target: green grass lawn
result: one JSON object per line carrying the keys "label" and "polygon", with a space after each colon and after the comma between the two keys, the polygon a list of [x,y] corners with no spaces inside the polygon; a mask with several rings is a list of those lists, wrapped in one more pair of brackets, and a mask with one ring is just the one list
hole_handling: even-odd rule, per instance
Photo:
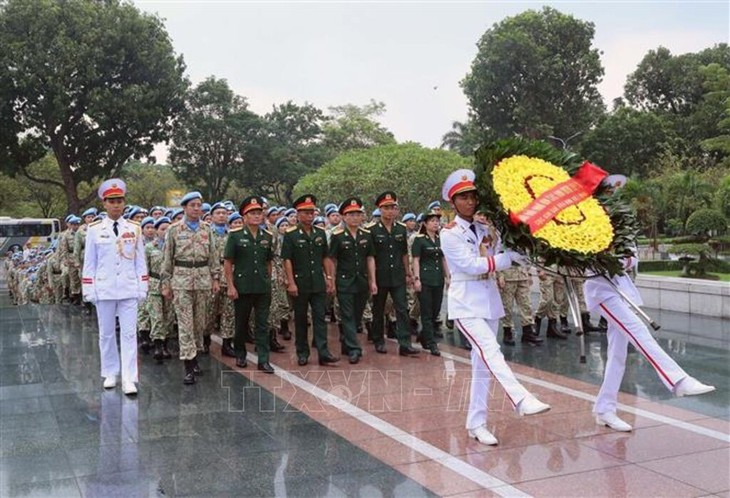
{"label": "green grass lawn", "polygon": [[[674,271],[644,271],[639,274],[645,274],[661,276],[674,277],[679,277],[681,272],[682,271],[678,270]],[[730,274],[726,273],[717,273],[711,272],[711,274],[720,276],[720,281],[726,281],[730,282]]]}

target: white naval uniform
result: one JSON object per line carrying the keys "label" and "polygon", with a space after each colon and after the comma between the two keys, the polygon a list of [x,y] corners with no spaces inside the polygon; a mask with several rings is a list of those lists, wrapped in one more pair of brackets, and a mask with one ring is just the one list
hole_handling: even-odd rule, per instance
{"label": "white naval uniform", "polygon": [[[603,277],[587,278],[584,284],[586,306],[589,311],[597,311],[608,321],[607,340],[608,338],[607,361],[603,381],[593,410],[595,414],[616,413],[618,390],[623,378],[629,342],[640,352],[655,369],[663,383],[672,391],[677,384],[688,375],[658,344],[646,326],[610,284]],[[632,280],[626,275],[619,275],[612,278],[617,287],[638,306],[643,304],[639,293]],[[624,258],[624,269],[628,271],[638,264],[637,257]]]}
{"label": "white naval uniform", "polygon": [[122,218],[118,219],[118,235],[114,235],[113,226],[114,220],[106,219],[93,223],[88,228],[82,276],[82,286],[84,299],[96,304],[99,332],[99,340],[102,377],[116,377],[120,372],[120,364],[115,331],[115,317],[119,316],[121,349],[121,375],[123,381],[138,382],[137,357],[137,337],[136,324],[138,303],[145,299],[148,288],[148,278],[143,240],[139,225]]}
{"label": "white naval uniform", "polygon": [[495,272],[509,268],[513,260],[506,253],[494,255],[500,242],[487,243],[493,236],[486,225],[475,222],[475,234],[470,227],[471,223],[458,217],[441,231],[441,247],[451,273],[451,280],[447,295],[448,316],[468,339],[472,346],[471,356],[472,374],[470,404],[465,427],[470,430],[485,425],[487,421],[487,404],[489,395],[490,377],[495,377],[505,391],[509,401],[515,408],[529,392],[520,384],[505,361],[496,337],[499,319],[504,315],[504,308],[496,282]]}

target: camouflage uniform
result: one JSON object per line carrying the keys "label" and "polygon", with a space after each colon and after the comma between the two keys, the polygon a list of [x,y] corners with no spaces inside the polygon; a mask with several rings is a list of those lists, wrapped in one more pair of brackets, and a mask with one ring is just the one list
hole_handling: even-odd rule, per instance
{"label": "camouflage uniform", "polygon": [[79,267],[74,257],[74,241],[75,233],[70,228],[63,232],[59,240],[59,248],[58,250],[63,269],[68,280],[68,284],[69,294],[73,296],[81,294],[81,282],[80,278]]}
{"label": "camouflage uniform", "polygon": [[[416,293],[412,286],[407,288],[407,293],[409,313],[409,317],[412,322],[417,322],[419,319],[421,314],[420,307],[420,303],[417,298]],[[408,245],[409,263],[412,269],[413,262],[412,251],[413,242],[418,234],[418,232],[411,232],[408,237]]]}
{"label": "camouflage uniform", "polygon": [[213,231],[208,223],[200,221],[197,230],[193,231],[184,219],[171,225],[167,232],[161,274],[161,284],[172,289],[175,313],[177,317],[180,348],[179,356],[181,360],[192,360],[196,358],[198,349],[202,349],[204,332],[207,325],[207,312],[213,280],[220,280],[220,261],[213,236]]}
{"label": "camouflage uniform", "polygon": [[[211,296],[211,300],[209,308],[208,323],[206,330],[206,335],[210,335],[215,332],[223,339],[233,339],[235,330],[234,319],[235,318],[234,305],[233,301],[227,296],[227,283],[225,279],[221,279],[220,293]],[[216,248],[216,253],[222,266],[224,251],[228,237],[227,230],[220,236],[213,228],[213,237]]]}
{"label": "camouflage uniform", "polygon": [[276,234],[273,238],[272,282],[272,297],[269,318],[269,324],[270,328],[276,328],[280,327],[282,321],[289,321],[291,317],[290,312],[291,309],[288,295],[286,291],[286,278],[281,257],[281,248],[283,240],[283,236]]}
{"label": "camouflage uniform", "polygon": [[172,301],[162,297],[160,283],[161,271],[164,255],[159,238],[149,243],[145,246],[145,255],[147,264],[149,279],[149,289],[146,302],[150,322],[151,340],[164,340],[170,337],[172,333],[173,318]]}
{"label": "camouflage uniform", "polygon": [[63,298],[63,293],[62,268],[58,252],[55,251],[48,259],[47,271],[49,275],[50,286],[51,286],[53,292],[55,304],[60,304]]}
{"label": "camouflage uniform", "polygon": [[[540,299],[537,311],[536,312],[536,316],[541,318],[546,317],[549,319],[559,319],[559,305],[556,301],[557,290],[565,288],[561,278],[556,278],[548,274],[546,274],[539,279],[540,293]],[[564,290],[562,294],[564,295]]]}
{"label": "camouflage uniform", "polygon": [[501,318],[501,323],[504,328],[513,329],[513,310],[514,302],[517,301],[522,326],[533,324],[533,319],[530,300],[530,280],[529,269],[524,267],[512,267],[499,273],[499,277],[504,279],[504,285],[500,290],[501,299],[505,309],[505,316]]}

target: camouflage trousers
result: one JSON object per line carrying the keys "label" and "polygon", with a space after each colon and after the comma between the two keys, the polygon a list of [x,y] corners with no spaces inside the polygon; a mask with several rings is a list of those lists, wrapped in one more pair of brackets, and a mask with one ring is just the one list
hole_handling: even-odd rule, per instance
{"label": "camouflage trousers", "polygon": [[500,289],[500,293],[505,312],[505,316],[500,320],[503,328],[513,328],[513,309],[515,301],[517,302],[520,319],[522,326],[534,324],[532,313],[530,299],[530,280],[518,280],[516,281],[505,281],[505,287]]}
{"label": "camouflage trousers", "polygon": [[80,268],[76,267],[73,263],[67,263],[69,284],[69,292],[71,295],[80,294],[81,292],[81,283]]}
{"label": "camouflage trousers", "polygon": [[208,323],[205,334],[208,335],[215,333],[223,339],[233,339],[235,331],[235,314],[233,301],[227,295],[227,287],[221,286],[219,294],[212,295],[209,307]]}
{"label": "camouflage trousers", "polygon": [[50,280],[50,285],[52,289],[54,301],[55,304],[60,304],[63,298],[63,284],[60,272],[59,274],[54,273],[52,278]]}
{"label": "camouflage trousers", "polygon": [[420,301],[417,297],[417,294],[410,286],[407,290],[407,296],[409,312],[409,318],[414,321],[418,321],[420,317],[421,313],[420,308]]}
{"label": "camouflage trousers", "polygon": [[151,322],[149,313],[149,309],[147,303],[149,296],[144,302],[139,304],[138,308],[137,317],[137,330],[138,332],[151,330]]}
{"label": "camouflage trousers", "polygon": [[285,287],[277,277],[277,271],[272,278],[272,286],[271,301],[269,315],[269,328],[278,328],[283,320],[290,320],[291,316],[291,310],[289,298]]}
{"label": "camouflage trousers", "polygon": [[[576,295],[579,304],[579,308],[581,315],[588,312],[585,301],[585,297],[583,285],[584,281],[580,279],[571,279]],[[568,301],[569,300],[565,299],[565,313],[561,312],[561,316],[567,316],[568,311],[569,307]]]}
{"label": "camouflage trousers", "polygon": [[544,279],[540,279],[540,301],[536,315],[540,317],[548,317],[548,319],[558,319],[561,315],[566,317],[567,313],[568,305],[565,293],[565,285],[562,278],[557,278],[547,275]]}
{"label": "camouflage trousers", "polygon": [[146,306],[151,327],[151,332],[150,336],[152,340],[164,340],[168,338],[172,335],[173,323],[173,318],[172,301],[164,298],[158,294],[149,294],[146,301]]}
{"label": "camouflage trousers", "polygon": [[203,349],[202,338],[207,326],[208,314],[208,307],[211,293],[211,289],[197,290],[174,289],[173,294],[173,303],[178,323],[178,330],[180,350],[179,355],[180,360],[190,360],[196,357],[198,349]]}

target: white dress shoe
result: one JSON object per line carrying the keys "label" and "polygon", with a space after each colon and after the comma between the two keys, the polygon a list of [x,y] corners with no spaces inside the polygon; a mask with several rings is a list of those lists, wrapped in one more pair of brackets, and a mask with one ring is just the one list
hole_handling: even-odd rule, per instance
{"label": "white dress shoe", "polygon": [[104,389],[111,389],[115,387],[116,387],[116,378],[114,377],[105,377],[104,380],[103,385]]}
{"label": "white dress shoe", "polygon": [[122,384],[122,389],[125,395],[136,395],[138,391],[136,386],[134,382],[127,381],[123,381]]}
{"label": "white dress shoe", "polygon": [[610,412],[602,414],[596,414],[596,423],[599,425],[604,425],[614,430],[622,432],[628,432],[632,431],[632,426],[627,423],[618,417],[615,412]]}
{"label": "white dress shoe", "polygon": [[480,443],[486,445],[497,445],[498,441],[492,433],[487,430],[485,426],[480,426],[476,428],[468,430],[469,437],[476,439]]}
{"label": "white dress shoe", "polygon": [[678,397],[704,394],[715,390],[715,386],[706,385],[691,376],[686,377],[675,387],[674,394]]}
{"label": "white dress shoe", "polygon": [[517,411],[520,416],[525,416],[537,414],[549,411],[551,407],[547,404],[543,403],[536,398],[532,395],[528,395],[518,404]]}

